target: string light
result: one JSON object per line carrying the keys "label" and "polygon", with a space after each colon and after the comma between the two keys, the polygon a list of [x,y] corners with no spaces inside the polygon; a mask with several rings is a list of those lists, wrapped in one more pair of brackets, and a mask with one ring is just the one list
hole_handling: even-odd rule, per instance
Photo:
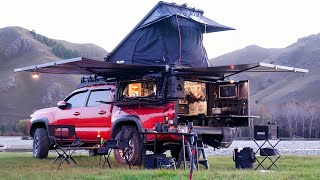
{"label": "string light", "polygon": [[39,74],[37,72],[33,72],[32,75],[33,80],[34,79],[38,79],[39,78]]}

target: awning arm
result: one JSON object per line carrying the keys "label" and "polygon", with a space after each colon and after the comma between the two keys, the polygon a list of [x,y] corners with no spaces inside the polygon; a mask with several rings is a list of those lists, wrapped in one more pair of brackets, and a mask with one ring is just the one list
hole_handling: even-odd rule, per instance
{"label": "awning arm", "polygon": [[225,76],[224,79],[237,74],[248,71],[248,70],[253,69],[259,67],[259,65],[249,68],[241,70],[231,74]]}
{"label": "awning arm", "polygon": [[[310,72],[306,69],[292,67],[286,66],[277,65],[271,64],[261,62],[259,63],[261,67],[266,67],[275,69],[276,71],[279,70],[287,70],[287,72],[295,72],[306,73]],[[284,72],[286,71],[281,71]]]}

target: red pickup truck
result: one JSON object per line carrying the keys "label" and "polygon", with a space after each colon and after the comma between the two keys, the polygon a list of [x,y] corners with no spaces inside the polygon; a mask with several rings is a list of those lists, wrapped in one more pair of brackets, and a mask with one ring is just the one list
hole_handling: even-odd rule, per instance
{"label": "red pickup truck", "polygon": [[[159,130],[155,125],[169,123],[175,127],[193,122],[193,130],[204,143],[215,148],[226,147],[230,146],[236,134],[238,127],[250,127],[249,119],[256,116],[250,116],[249,81],[225,81],[227,77],[246,71],[263,72],[267,70],[278,72],[308,72],[307,70],[261,63],[201,68],[173,68],[166,66],[140,66],[109,63],[82,58],[77,58],[17,69],[14,72],[27,71],[34,72],[34,68],[43,73],[86,74],[91,72],[103,75],[100,77],[96,75],[82,78],[79,88],[73,92],[62,101],[58,102],[58,107],[39,110],[32,114],[29,124],[29,133],[34,138],[33,149],[34,158],[46,158],[53,145],[53,140],[48,136],[47,126],[51,124],[75,125],[77,136],[84,142],[84,146],[96,144],[98,133],[104,140],[116,138],[123,126],[134,126],[136,131],[131,141],[132,149],[129,160],[133,164],[139,164],[141,153],[141,139],[138,133],[148,130]],[[173,136],[158,138],[156,151],[161,153],[169,149],[173,157],[178,157],[181,148],[181,144],[178,138]],[[115,150],[115,157],[118,162],[125,163],[121,155],[121,151]],[[162,127],[161,131],[169,131]],[[149,150],[153,151],[152,146]]]}
{"label": "red pickup truck", "polygon": [[[91,82],[92,77],[82,79],[81,87],[73,92],[62,101],[58,102],[58,106],[37,111],[31,115],[32,118],[29,123],[29,133],[34,138],[33,149],[33,154],[35,158],[46,158],[48,154],[48,150],[52,148],[53,142],[48,136],[47,129],[47,125],[52,124],[62,124],[75,125],[76,129],[76,135],[87,145],[93,145],[97,143],[97,137],[98,133],[105,140],[115,138],[120,131],[122,126],[133,126],[137,129],[131,142],[133,149],[130,159],[131,163],[135,164],[139,163],[141,152],[141,140],[138,133],[150,129],[155,130],[155,124],[170,120],[176,126],[182,123],[186,124],[189,122],[194,122],[194,129],[206,144],[217,148],[224,147],[228,147],[231,143],[236,132],[236,128],[226,127],[231,125],[247,126],[247,119],[238,121],[230,118],[232,116],[221,116],[223,112],[214,116],[209,116],[212,105],[229,107],[228,113],[226,108],[224,115],[230,114],[232,110],[230,104],[225,104],[225,102],[238,97],[217,97],[217,88],[214,84],[186,81],[177,77],[173,76],[164,81],[163,77],[147,79],[138,79],[114,82],[107,82],[102,79],[96,79]],[[157,151],[162,152],[170,149],[172,156],[178,157],[181,147],[179,139],[173,136],[158,140]],[[247,82],[236,82],[232,83],[239,91],[248,90],[242,85],[249,83]],[[123,162],[119,151],[115,151],[115,157],[118,162]],[[248,96],[243,92],[242,100],[238,100],[233,106],[239,102],[247,102]],[[247,106],[243,106],[241,116],[248,113]],[[175,145],[165,146],[169,142],[176,142]]]}

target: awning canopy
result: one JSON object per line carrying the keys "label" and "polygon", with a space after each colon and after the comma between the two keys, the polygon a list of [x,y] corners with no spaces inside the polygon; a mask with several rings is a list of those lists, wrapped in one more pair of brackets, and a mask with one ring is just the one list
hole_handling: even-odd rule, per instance
{"label": "awning canopy", "polygon": [[107,77],[127,76],[134,75],[141,75],[156,72],[163,71],[165,67],[163,66],[143,66],[135,65],[119,64],[111,63],[103,61],[94,60],[82,57],[75,58],[63,60],[47,63],[19,68],[14,70],[14,72],[19,72],[23,71],[43,73],[56,74],[96,74]]}
{"label": "awning canopy", "polygon": [[274,72],[293,72],[306,73],[309,71],[305,69],[284,66],[271,64],[260,62],[259,63],[243,64],[232,65],[226,66],[218,66],[199,68],[185,68],[175,69],[174,72],[175,75],[183,76],[183,77],[191,79],[193,78],[204,79],[214,79],[218,80],[226,78],[243,72],[250,73]]}
{"label": "awning canopy", "polygon": [[139,65],[119,64],[111,63],[103,61],[94,60],[82,57],[64,60],[63,60],[42,64],[36,65],[15,69],[14,72],[20,72],[24,71],[33,72],[43,73],[58,74],[95,74],[103,76],[109,78],[130,78],[165,72],[168,72],[172,74],[190,79],[197,78],[195,79],[214,80],[222,80],[227,77],[232,76],[239,73],[246,72],[296,72],[307,73],[309,70],[297,68],[263,63],[244,64],[225,66],[219,66],[199,68],[189,68],[181,67],[169,68],[169,66],[143,66]]}

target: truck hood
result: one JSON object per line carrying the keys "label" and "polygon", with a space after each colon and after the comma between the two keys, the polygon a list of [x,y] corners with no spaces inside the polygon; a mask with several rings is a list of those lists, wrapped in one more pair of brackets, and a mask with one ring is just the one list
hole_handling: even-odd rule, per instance
{"label": "truck hood", "polygon": [[40,118],[41,117],[45,117],[49,119],[53,118],[53,116],[57,109],[57,107],[50,107],[52,108],[47,108],[38,110],[34,112],[31,116],[32,119]]}

